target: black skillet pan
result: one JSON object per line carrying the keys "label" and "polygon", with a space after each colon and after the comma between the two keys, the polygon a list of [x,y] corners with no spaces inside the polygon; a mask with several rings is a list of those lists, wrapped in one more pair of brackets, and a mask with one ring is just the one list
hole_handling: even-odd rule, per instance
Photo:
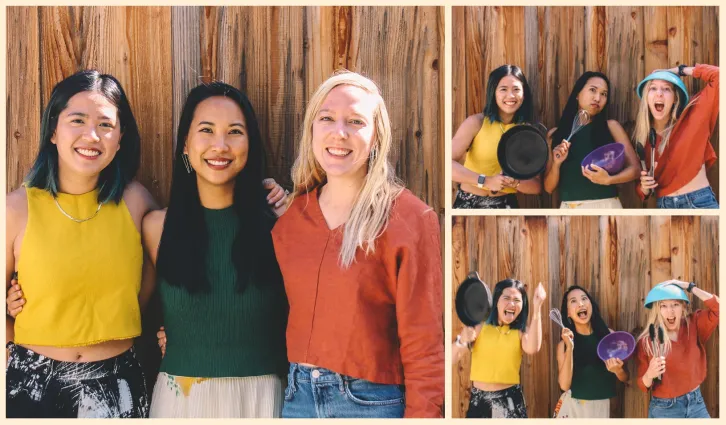
{"label": "black skillet pan", "polygon": [[490,289],[485,283],[481,281],[477,272],[471,272],[461,284],[457,290],[455,304],[457,315],[462,323],[466,326],[474,327],[486,320],[490,313],[492,306],[492,295]]}
{"label": "black skillet pan", "polygon": [[527,180],[532,178],[543,172],[547,162],[549,151],[545,136],[536,126],[525,124],[515,126],[505,132],[502,136],[499,143],[497,152],[498,160],[504,174],[519,180]]}

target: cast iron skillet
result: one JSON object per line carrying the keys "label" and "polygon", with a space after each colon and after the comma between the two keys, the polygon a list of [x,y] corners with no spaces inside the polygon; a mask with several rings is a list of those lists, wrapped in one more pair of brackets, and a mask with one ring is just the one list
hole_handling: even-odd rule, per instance
{"label": "cast iron skillet", "polygon": [[457,314],[461,322],[466,326],[474,327],[486,320],[490,313],[492,306],[492,295],[490,289],[485,283],[481,281],[477,272],[472,272],[467,277],[460,285],[457,290],[455,304]]}
{"label": "cast iron skillet", "polygon": [[527,124],[515,126],[505,132],[502,136],[499,143],[497,152],[498,160],[504,174],[519,180],[525,180],[533,178],[544,171],[547,162],[549,151],[546,139],[544,135],[537,127]]}

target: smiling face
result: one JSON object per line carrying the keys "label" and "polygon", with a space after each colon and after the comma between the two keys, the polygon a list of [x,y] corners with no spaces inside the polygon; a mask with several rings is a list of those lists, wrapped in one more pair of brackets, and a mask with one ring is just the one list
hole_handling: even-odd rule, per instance
{"label": "smiling face", "polygon": [[567,316],[575,323],[585,325],[591,322],[590,321],[592,316],[592,304],[585,292],[579,289],[574,289],[567,294]]}
{"label": "smiling face", "polygon": [[591,117],[596,115],[601,112],[606,105],[609,93],[607,84],[605,80],[599,77],[591,77],[586,83],[580,92],[578,93],[577,98],[579,108],[588,112]]}
{"label": "smiling face", "polygon": [[497,85],[495,92],[495,99],[501,116],[513,116],[522,105],[524,98],[523,83],[513,76],[509,75],[502,78]]}
{"label": "smiling face", "polygon": [[221,96],[215,96],[206,99],[199,103],[195,110],[184,149],[184,153],[188,154],[191,165],[197,174],[198,184],[227,185],[234,185],[234,179],[244,168],[247,163],[249,143],[245,118],[239,105],[229,98]]}
{"label": "smiling face", "polygon": [[683,301],[677,300],[665,300],[658,303],[659,312],[662,320],[665,326],[668,331],[677,331],[680,327],[681,320],[684,316],[685,305],[684,305]]}
{"label": "smiling face", "polygon": [[377,97],[358,87],[347,85],[338,85],[328,93],[314,119],[312,127],[312,147],[314,156],[330,180],[332,178],[350,178],[361,179],[365,178],[369,156],[374,143],[375,133],[374,115],[378,102]]}
{"label": "smiling face", "polygon": [[510,287],[504,289],[497,302],[497,307],[499,323],[501,325],[508,325],[515,321],[522,309],[523,304],[522,295],[517,289]]}
{"label": "smiling face", "polygon": [[651,80],[644,89],[650,113],[656,121],[668,120],[671,115],[672,110],[676,101],[676,95],[674,87],[671,83],[663,80]]}
{"label": "smiling face", "polygon": [[66,107],[59,114],[56,128],[50,140],[58,148],[59,170],[61,176],[72,174],[85,177],[97,177],[110,164],[120,147],[121,131],[117,108],[100,93],[91,91],[83,91],[70,98]]}

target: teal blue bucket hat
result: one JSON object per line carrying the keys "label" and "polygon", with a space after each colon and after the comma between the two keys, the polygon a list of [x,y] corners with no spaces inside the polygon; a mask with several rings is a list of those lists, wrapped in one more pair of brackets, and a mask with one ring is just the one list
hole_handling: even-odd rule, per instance
{"label": "teal blue bucket hat", "polygon": [[680,108],[684,108],[688,102],[689,98],[686,87],[682,80],[675,74],[669,71],[659,71],[650,74],[639,83],[636,89],[639,98],[642,98],[642,92],[645,85],[648,81],[655,80],[661,80],[669,82],[679,89],[681,93],[681,103]]}
{"label": "teal blue bucket hat", "polygon": [[666,282],[664,282],[657,285],[650,290],[646,297],[644,305],[645,307],[651,309],[654,302],[666,300],[681,300],[690,303],[686,293],[682,288],[675,284]]}

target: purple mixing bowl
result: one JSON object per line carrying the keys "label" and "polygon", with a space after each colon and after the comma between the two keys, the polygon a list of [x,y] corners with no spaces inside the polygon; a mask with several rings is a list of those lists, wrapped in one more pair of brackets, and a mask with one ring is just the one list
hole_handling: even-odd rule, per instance
{"label": "purple mixing bowl", "polygon": [[581,164],[584,167],[594,164],[606,170],[610,175],[619,173],[623,169],[625,164],[624,145],[619,143],[610,143],[594,150],[584,158]]}
{"label": "purple mixing bowl", "polygon": [[634,352],[636,343],[634,338],[629,332],[617,331],[611,333],[603,338],[599,343],[597,347],[597,354],[601,360],[605,361],[610,358],[616,357],[623,361],[627,360]]}

